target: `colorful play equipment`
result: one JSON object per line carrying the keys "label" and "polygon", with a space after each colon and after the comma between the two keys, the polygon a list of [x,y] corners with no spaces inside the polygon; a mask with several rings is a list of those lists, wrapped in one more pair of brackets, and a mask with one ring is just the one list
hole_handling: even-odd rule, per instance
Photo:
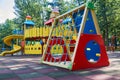
{"label": "colorful play equipment", "polygon": [[43,27],[36,27],[35,28],[34,23],[31,19],[31,16],[27,16],[26,19],[26,21],[24,23],[24,42],[25,40],[24,54],[42,54],[44,49],[46,46],[47,40],[49,36],[49,34],[51,30],[52,26],[51,28],[53,21],[54,23],[54,18],[59,15],[59,11],[55,8],[54,8],[50,16],[50,19],[44,23],[46,25]]}
{"label": "colorful play equipment", "polygon": [[40,43],[40,37],[43,37],[42,34],[43,33],[41,29],[40,27],[40,29],[35,27],[34,24],[35,23],[31,20],[31,16],[26,16],[26,21],[24,23],[24,39],[25,43],[24,41],[25,44],[24,49],[24,53],[27,54],[41,54],[42,52],[42,45]]}
{"label": "colorful play equipment", "polygon": [[[49,20],[45,22],[45,26],[41,27],[37,27],[33,26],[36,24],[32,21],[32,17],[28,15],[27,17],[26,15],[26,20],[25,20],[23,28],[22,29],[24,30],[16,29],[15,29],[12,31],[13,35],[8,36],[3,39],[3,42],[6,44],[3,44],[3,46],[1,50],[2,50],[2,53],[0,54],[1,56],[5,56],[7,54],[13,54],[19,51],[22,51],[22,53],[27,55],[32,54],[42,54],[44,49],[46,46],[47,40],[52,27],[51,28],[53,21],[54,23],[54,18],[59,15],[59,12],[57,8],[54,8],[50,16],[50,19]],[[14,45],[15,39],[16,39],[17,43],[16,41],[17,45]],[[6,50],[5,46],[9,47],[9,51],[8,48]],[[19,41],[19,45],[18,42],[18,40]],[[18,39],[22,39],[20,40]]]}
{"label": "colorful play equipment", "polygon": [[[4,44],[6,44],[6,45],[11,47],[11,49],[9,50],[5,50],[5,47],[4,49],[0,55],[0,56],[4,56],[8,54],[13,55],[15,53],[20,51],[21,50],[21,46],[18,45],[18,39],[22,39],[21,40],[23,39],[23,35],[18,34],[20,35],[15,34],[17,35],[13,34],[15,35],[10,35],[4,38],[3,39]],[[16,40],[16,43],[13,43],[13,40]]]}
{"label": "colorful play equipment", "polygon": [[[58,9],[54,8],[53,11],[50,16],[50,19],[44,23],[46,25],[43,27],[36,27],[34,26],[35,24],[32,20],[31,16],[26,16],[26,19],[24,23],[23,29],[22,31],[18,29],[13,30],[13,35],[10,35],[2,39],[5,44],[3,44],[3,46],[2,51],[3,51],[0,55],[1,56],[5,56],[6,54],[10,54],[12,55],[17,52],[23,50],[24,54],[43,54],[42,57],[41,61],[42,63],[60,67],[65,68],[71,70],[76,70],[83,69],[101,67],[110,65],[109,64],[108,58],[105,47],[104,42],[100,33],[99,25],[98,24],[94,10],[94,4],[89,0],[88,1],[88,2],[62,15],[59,15]],[[10,50],[8,50],[6,51],[5,45],[10,46]],[[44,54],[43,52],[44,50]]]}
{"label": "colorful play equipment", "polygon": [[[99,67],[108,66],[109,64],[108,58],[105,47],[104,42],[100,33],[99,25],[98,24],[94,10],[94,4],[90,1],[88,0],[88,2],[66,13],[55,18],[50,35],[48,39],[46,47],[43,54],[41,62],[45,64],[47,64],[64,68],[71,70],[77,70],[82,69],[95,68]],[[62,22],[60,21],[61,19],[62,21]]]}

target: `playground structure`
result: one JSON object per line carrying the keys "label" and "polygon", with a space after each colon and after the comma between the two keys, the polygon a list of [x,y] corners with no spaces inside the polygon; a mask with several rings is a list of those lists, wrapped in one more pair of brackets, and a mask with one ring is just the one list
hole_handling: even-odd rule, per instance
{"label": "playground structure", "polygon": [[[101,67],[110,65],[109,64],[109,63],[105,47],[104,42],[100,33],[99,25],[98,25],[96,17],[94,10],[94,6],[92,2],[88,1],[87,3],[80,6],[66,13],[55,18],[54,25],[53,23],[52,29],[47,42],[47,45],[44,51],[42,58],[42,63],[60,67],[65,68],[71,70],[76,70],[83,69]],[[63,21],[61,22],[60,20],[62,19]]]}
{"label": "playground structure", "polygon": [[45,45],[47,41],[50,29],[52,28],[48,27],[45,27],[47,28],[43,27],[39,28],[34,27],[30,29],[26,29],[25,32],[25,37],[24,35],[25,42],[25,46],[24,53],[27,54],[42,54],[42,47],[45,47]]}
{"label": "playground structure", "polygon": [[[1,56],[5,56],[6,54],[10,54],[12,55],[22,50],[23,53],[26,54],[42,54],[44,49],[46,46],[47,41],[51,28],[51,26],[53,22],[55,17],[59,15],[59,12],[57,10],[53,9],[52,14],[51,12],[50,18],[49,20],[45,22],[45,26],[41,27],[35,27],[34,25],[35,23],[31,20],[31,16],[26,16],[26,19],[24,23],[23,30],[13,30],[13,35],[8,36],[3,39],[3,42],[5,43],[4,45],[3,43],[2,53],[0,54]],[[23,39],[19,41],[19,43],[22,43],[20,44],[19,45],[18,47],[18,42],[17,43],[16,41],[17,45],[14,45],[13,41],[15,38],[17,42],[19,38],[20,39]],[[10,49],[8,50],[5,49],[5,44],[8,45],[6,46],[10,46]]]}
{"label": "playground structure", "polygon": [[[50,27],[42,27],[38,28],[34,26],[34,21],[33,23],[30,16],[28,16],[27,15],[26,20],[24,23],[24,30],[13,30],[13,35],[5,36],[7,37],[3,38],[3,43],[2,54],[1,52],[0,56],[4,56],[8,54],[12,54],[10,55],[16,54],[14,53],[21,51],[21,49],[24,53],[25,54],[42,54],[43,50],[44,46],[45,48],[45,43],[47,42],[48,34],[49,36]],[[5,46],[7,46],[5,45],[10,46],[9,50],[6,50]],[[16,43],[16,44],[15,46],[14,43]],[[16,39],[16,42],[15,41]]]}
{"label": "playground structure", "polygon": [[42,52],[42,47],[43,47],[40,43],[40,39],[42,42],[41,38],[43,37],[43,32],[42,28],[37,28],[34,26],[34,22],[31,21],[31,16],[27,16],[26,19],[26,21],[24,23],[24,42],[25,40],[24,53],[27,54],[41,54]]}
{"label": "playground structure", "polygon": [[[3,41],[6,45],[11,47],[11,49],[9,50],[5,50],[4,46],[2,49],[3,51],[0,55],[0,56],[4,56],[8,54],[14,55],[13,54],[20,51],[21,50],[21,46],[18,45],[18,39],[23,39],[23,35],[8,35],[10,36],[5,36],[7,37],[3,38]],[[13,39],[16,39],[16,43],[13,43]]]}
{"label": "playground structure", "polygon": [[52,14],[51,12],[50,19],[49,20],[45,22],[45,26],[43,27],[35,27],[33,22],[31,21],[31,17],[29,16],[26,17],[26,21],[24,23],[24,39],[25,43],[24,54],[42,54],[44,49],[45,49],[48,37],[49,37],[49,34],[52,28],[51,26],[53,22],[55,17],[59,15],[59,11],[57,9],[53,9]]}
{"label": "playground structure", "polygon": [[[39,27],[35,27],[34,25],[35,23],[31,21],[31,16],[27,16],[23,28],[24,34],[23,32],[21,36],[21,31],[19,31],[17,32],[18,34],[8,36],[3,39],[3,42],[7,45],[11,47],[11,50],[9,51],[4,51],[0,54],[1,56],[5,56],[7,54],[13,54],[21,50],[22,47],[24,54],[43,54],[42,57],[42,61],[40,62],[47,64],[57,66],[68,69],[73,70],[83,69],[101,67],[110,65],[109,64],[109,63],[105,47],[104,42],[100,33],[99,25],[98,24],[94,10],[94,6],[92,2],[88,1],[87,3],[80,6],[62,15],[58,16],[60,14],[55,9],[50,16],[50,20],[44,23],[47,25],[48,23],[49,25],[50,26]],[[21,42],[21,46],[19,46],[18,42]],[[16,39],[16,43],[12,43],[15,41],[12,41]],[[14,30],[13,33],[17,33]],[[20,41],[17,39],[21,39]],[[49,27],[51,26],[52,24],[52,27]],[[54,22],[53,24],[51,23]],[[44,54],[43,52],[44,49]]]}

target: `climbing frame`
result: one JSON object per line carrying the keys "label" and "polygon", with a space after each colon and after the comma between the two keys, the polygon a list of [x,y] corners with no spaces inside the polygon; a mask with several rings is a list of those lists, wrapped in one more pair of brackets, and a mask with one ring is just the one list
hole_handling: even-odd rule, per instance
{"label": "climbing frame", "polygon": [[49,64],[49,65],[58,66],[64,68],[70,69],[71,70],[75,70],[91,68],[100,67],[109,65],[108,59],[105,48],[104,43],[100,34],[100,31],[95,14],[93,9],[88,8],[85,4],[82,5],[62,15],[58,16],[55,20],[54,24],[52,25],[52,29],[48,39],[46,48],[44,51],[42,58],[42,63]]}

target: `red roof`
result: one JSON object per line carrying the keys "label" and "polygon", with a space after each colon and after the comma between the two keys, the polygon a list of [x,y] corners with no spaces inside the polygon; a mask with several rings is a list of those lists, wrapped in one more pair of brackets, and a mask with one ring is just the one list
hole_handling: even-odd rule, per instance
{"label": "red roof", "polygon": [[26,18],[31,19],[32,17],[28,15],[27,17],[26,15]]}
{"label": "red roof", "polygon": [[50,19],[43,24],[47,25],[50,25],[51,26],[54,21],[54,18],[52,18]]}

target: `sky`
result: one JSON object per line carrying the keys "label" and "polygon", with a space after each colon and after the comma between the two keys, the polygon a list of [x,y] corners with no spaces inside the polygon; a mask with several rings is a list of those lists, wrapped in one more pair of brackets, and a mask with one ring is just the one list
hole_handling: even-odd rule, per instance
{"label": "sky", "polygon": [[[14,5],[14,0],[0,0],[0,24],[5,22],[6,19],[12,19],[16,17],[17,16],[13,13],[15,12],[13,8],[15,4]],[[53,0],[48,0],[51,2]],[[66,0],[64,1],[68,1],[70,0]]]}
{"label": "sky", "polygon": [[14,13],[15,12],[13,8],[14,6],[14,0],[0,0],[0,23],[4,23],[6,19],[12,19],[16,17]]}

